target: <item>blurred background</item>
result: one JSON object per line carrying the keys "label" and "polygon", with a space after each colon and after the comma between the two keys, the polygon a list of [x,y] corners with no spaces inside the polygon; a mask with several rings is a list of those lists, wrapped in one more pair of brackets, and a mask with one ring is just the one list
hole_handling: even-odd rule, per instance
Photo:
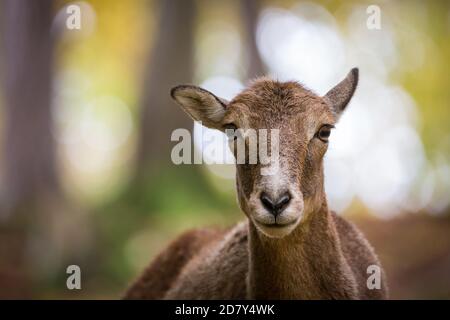
{"label": "blurred background", "polygon": [[[326,189],[330,206],[360,227],[374,246],[387,272],[392,298],[450,298],[450,78],[450,3],[445,1],[338,1],[250,0],[246,1],[166,0],[102,1],[0,0],[0,298],[74,299],[81,298],[118,298],[154,256],[182,231],[193,227],[230,225],[244,218],[235,200],[233,164],[216,164],[219,156],[206,147],[218,133],[195,124],[170,100],[169,89],[182,82],[198,84],[224,98],[230,99],[254,77],[266,74],[280,80],[297,80],[319,94],[324,94],[355,66],[360,67],[360,84],[350,105],[332,135],[325,161]],[[178,127],[190,129],[196,150],[210,164],[177,166],[171,163],[171,132]],[[81,268],[81,290],[68,290],[66,268],[73,263]],[[73,28],[73,15],[80,12],[80,28]],[[379,26],[372,24],[379,17]]]}

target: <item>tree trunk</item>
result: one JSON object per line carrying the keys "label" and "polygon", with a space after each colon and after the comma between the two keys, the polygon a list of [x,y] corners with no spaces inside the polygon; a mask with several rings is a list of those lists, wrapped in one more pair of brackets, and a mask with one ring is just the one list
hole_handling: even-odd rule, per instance
{"label": "tree trunk", "polygon": [[195,0],[160,0],[160,19],[156,38],[148,65],[147,74],[144,85],[142,104],[141,135],[138,150],[138,172],[147,171],[148,167],[171,164],[170,151],[173,144],[170,140],[173,129],[182,128],[192,129],[192,121],[175,105],[170,96],[170,89],[177,84],[193,82],[194,42],[194,26],[196,13]]}
{"label": "tree trunk", "polygon": [[266,72],[266,68],[262,60],[257,47],[256,37],[256,33],[259,13],[261,4],[260,5],[260,0],[241,0],[240,2],[241,14],[245,31],[246,40],[245,38],[247,57],[246,55],[248,67],[247,68],[247,80],[260,76],[264,75]]}
{"label": "tree trunk", "polygon": [[[185,199],[200,196],[196,203],[214,201],[213,193],[210,189],[199,165],[175,165],[171,159],[171,151],[176,142],[171,142],[171,134],[175,129],[182,128],[190,130],[192,135],[193,122],[175,103],[170,96],[170,89],[178,84],[192,83],[193,77],[196,6],[196,0],[159,0],[160,9],[158,30],[147,66],[141,103],[141,115],[140,132],[135,173],[128,189],[123,195],[131,200],[132,205],[139,210],[146,212],[150,212],[167,209],[167,206],[177,202],[179,198],[168,199],[170,194],[184,193]],[[194,146],[191,142],[192,155]]]}
{"label": "tree trunk", "polygon": [[0,195],[0,298],[25,298],[31,295],[31,286],[27,256],[28,248],[28,230],[37,211],[36,203],[58,194],[58,184],[55,166],[55,153],[52,135],[52,124],[50,104],[51,100],[51,84],[53,43],[50,32],[52,21],[52,0],[29,1],[25,0],[7,0],[2,3],[2,23],[4,53],[3,60],[4,113],[5,117],[2,157],[3,173],[2,189]]}
{"label": "tree trunk", "polygon": [[28,203],[35,200],[39,195],[56,192],[58,185],[55,167],[55,152],[52,134],[51,99],[51,83],[53,52],[53,43],[50,33],[52,18],[52,0],[33,1],[21,0],[6,0],[4,4],[4,44],[5,49],[4,64],[5,124],[3,156],[4,170],[4,187],[1,200],[3,212],[14,212],[17,207],[24,203]]}

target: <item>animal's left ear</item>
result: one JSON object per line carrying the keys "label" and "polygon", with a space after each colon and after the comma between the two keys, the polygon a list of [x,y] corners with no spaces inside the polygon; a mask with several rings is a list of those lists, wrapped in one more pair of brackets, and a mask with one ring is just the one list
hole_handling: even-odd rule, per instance
{"label": "animal's left ear", "polygon": [[353,68],[348,74],[344,80],[343,80],[329,91],[327,93],[324,98],[327,102],[331,106],[338,116],[340,115],[350,101],[356,89],[358,81],[358,68]]}

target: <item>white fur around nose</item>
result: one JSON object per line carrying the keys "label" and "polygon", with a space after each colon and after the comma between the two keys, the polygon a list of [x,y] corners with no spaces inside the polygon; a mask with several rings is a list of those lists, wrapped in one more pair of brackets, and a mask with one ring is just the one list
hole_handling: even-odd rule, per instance
{"label": "white fur around nose", "polygon": [[288,183],[287,177],[283,174],[281,170],[278,170],[278,172],[272,175],[262,176],[260,183],[260,187],[259,188],[261,192],[265,192],[270,198],[274,199],[278,199],[283,194],[290,189]]}

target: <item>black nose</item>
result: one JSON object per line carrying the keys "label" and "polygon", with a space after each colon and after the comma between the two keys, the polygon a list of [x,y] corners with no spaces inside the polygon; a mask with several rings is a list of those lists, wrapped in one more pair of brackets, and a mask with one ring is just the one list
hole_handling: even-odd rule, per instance
{"label": "black nose", "polygon": [[282,195],[275,201],[270,198],[265,192],[261,193],[260,199],[263,205],[270,213],[276,217],[279,214],[286,208],[289,203],[291,199],[291,195],[287,192]]}

